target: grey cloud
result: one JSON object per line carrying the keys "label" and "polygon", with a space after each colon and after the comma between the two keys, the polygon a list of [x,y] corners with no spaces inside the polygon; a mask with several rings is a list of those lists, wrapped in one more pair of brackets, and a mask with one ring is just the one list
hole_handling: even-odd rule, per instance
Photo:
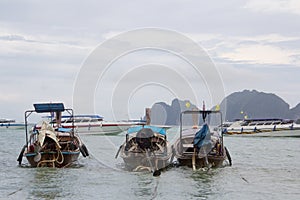
{"label": "grey cloud", "polygon": [[[0,54],[1,80],[8,80],[1,82],[1,87],[9,87],[7,81],[21,79],[23,72],[28,77],[33,79],[38,76],[38,80],[25,86],[35,89],[37,82],[43,81],[47,84],[55,84],[47,89],[41,90],[52,94],[52,90],[59,87],[60,93],[56,95],[64,99],[68,99],[64,92],[69,94],[73,90],[71,82],[76,80],[76,74],[87,55],[102,42],[106,39],[105,34],[112,32],[123,32],[142,27],[155,27],[173,30],[188,34],[205,48],[216,64],[220,64],[221,72],[228,93],[242,89],[253,89],[273,91],[276,86],[278,92],[292,93],[298,87],[299,65],[277,65],[278,70],[274,70],[274,65],[255,64],[251,65],[244,60],[235,61],[221,57],[222,53],[232,53],[241,46],[260,44],[273,46],[292,52],[292,60],[299,60],[299,38],[300,16],[281,12],[266,13],[262,12],[255,12],[247,7],[248,0],[206,1],[185,1],[181,0],[149,1],[134,0],[130,1],[111,1],[107,0],[95,1],[66,0],[38,1],[34,0],[22,1],[15,1],[5,0],[0,2]],[[43,94],[31,92],[25,107],[30,101],[41,99]],[[295,94],[287,96],[296,102],[300,97]],[[198,33],[210,36],[204,39],[193,35]],[[272,33],[280,36],[277,41],[269,37]],[[167,58],[158,54],[155,58],[159,61]],[[144,55],[140,54],[139,60],[145,61]],[[272,77],[265,82],[264,76]],[[16,70],[8,73],[7,68]],[[67,80],[69,84],[63,84],[63,80]],[[266,36],[266,40],[262,38],[259,36]],[[255,78],[258,72],[260,78]],[[18,90],[15,86],[12,90]],[[280,78],[282,74],[285,78]],[[287,40],[294,37],[295,39]]]}
{"label": "grey cloud", "polygon": [[3,35],[5,36],[0,36],[0,40],[16,41],[28,41],[30,40],[26,40],[26,38],[22,36],[18,35]]}

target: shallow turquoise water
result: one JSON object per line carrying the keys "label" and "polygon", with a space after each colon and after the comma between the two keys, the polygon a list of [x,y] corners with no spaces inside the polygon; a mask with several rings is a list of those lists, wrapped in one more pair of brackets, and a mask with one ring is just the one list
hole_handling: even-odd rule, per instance
{"label": "shallow turquoise water", "polygon": [[[1,176],[0,191],[0,199],[128,199],[252,199],[298,199],[300,195],[300,138],[289,138],[225,137],[224,141],[230,152],[233,160],[233,166],[205,171],[192,172],[192,170],[184,167],[172,168],[162,173],[160,177],[153,177],[151,173],[144,173],[128,172],[123,169],[123,162],[121,158],[114,158],[119,146],[124,141],[124,135],[110,136],[85,135],[81,136],[91,154],[90,158],[85,158],[81,156],[77,165],[71,168],[61,169],[19,167],[16,160],[25,141],[24,130],[0,129],[0,146],[0,172]],[[178,135],[177,129],[173,128],[168,133],[169,139],[172,144]],[[26,164],[25,157],[22,162]]]}

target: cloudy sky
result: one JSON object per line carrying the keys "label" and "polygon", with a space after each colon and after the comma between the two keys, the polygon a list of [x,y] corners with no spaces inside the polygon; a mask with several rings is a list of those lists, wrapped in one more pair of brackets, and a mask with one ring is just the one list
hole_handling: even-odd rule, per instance
{"label": "cloudy sky", "polygon": [[[241,0],[213,1],[180,0],[148,1],[143,0],[123,1],[103,1],[55,0],[47,1],[29,0],[25,1],[1,0],[0,7],[0,118],[13,118],[19,120],[23,120],[24,111],[32,108],[32,104],[38,102],[64,102],[68,108],[73,106],[75,85],[80,71],[96,48],[106,41],[123,33],[133,30],[151,27],[166,30],[172,30],[188,37],[204,49],[214,64],[222,81],[225,95],[246,89],[277,94],[292,107],[296,106],[300,101],[300,0]],[[188,66],[177,57],[163,51],[145,50],[123,56],[110,65],[104,77],[100,73],[97,85],[90,86],[95,88],[93,106],[95,112],[100,114],[109,120],[118,112],[116,97],[120,96],[120,87],[114,90],[117,94],[111,92],[118,81],[124,86],[128,78],[138,76],[125,76],[130,72],[134,71],[146,80],[131,87],[132,89],[120,105],[125,105],[126,113],[120,113],[116,118],[139,118],[144,112],[144,107],[151,107],[154,102],[163,101],[170,103],[175,96],[184,99],[194,99],[187,94],[176,91],[182,86],[179,81],[182,74],[191,72]],[[203,100],[207,101],[208,107],[223,99],[212,100],[208,98],[214,93],[205,87],[201,101],[197,99],[197,104]],[[161,72],[172,85],[171,89],[165,81],[161,83],[159,79],[150,79],[157,73]],[[148,74],[146,68],[151,65],[153,70],[153,74]],[[198,82],[204,84],[208,81],[203,77]],[[176,90],[172,80],[179,84]],[[141,69],[145,69],[148,76],[144,75]],[[115,98],[105,98],[113,95]]]}

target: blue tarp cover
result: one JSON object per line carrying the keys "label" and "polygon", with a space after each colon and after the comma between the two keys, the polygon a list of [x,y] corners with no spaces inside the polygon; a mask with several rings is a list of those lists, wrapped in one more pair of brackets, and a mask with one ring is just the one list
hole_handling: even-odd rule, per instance
{"label": "blue tarp cover", "polygon": [[59,127],[58,130],[60,132],[70,132],[71,130],[71,128],[67,128]]}
{"label": "blue tarp cover", "polygon": [[136,126],[129,128],[127,132],[128,134],[138,132],[140,130],[144,128],[149,128],[154,132],[159,133],[163,135],[166,135],[166,130],[164,128],[153,126],[146,125],[144,126]]}
{"label": "blue tarp cover", "polygon": [[[211,134],[209,132],[209,128],[207,124],[205,123],[202,127],[198,132],[196,132],[193,142],[194,146],[195,147],[199,149],[205,144],[205,142],[207,134]],[[210,142],[209,140],[208,142]]]}

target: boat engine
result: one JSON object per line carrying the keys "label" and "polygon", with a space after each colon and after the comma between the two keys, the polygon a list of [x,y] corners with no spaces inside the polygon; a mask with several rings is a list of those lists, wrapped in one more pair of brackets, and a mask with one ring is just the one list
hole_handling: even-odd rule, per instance
{"label": "boat engine", "polygon": [[144,128],[139,131],[138,132],[136,136],[136,141],[138,145],[142,150],[149,149],[150,149],[152,145],[151,140],[154,136],[154,135],[153,131],[149,128]]}

